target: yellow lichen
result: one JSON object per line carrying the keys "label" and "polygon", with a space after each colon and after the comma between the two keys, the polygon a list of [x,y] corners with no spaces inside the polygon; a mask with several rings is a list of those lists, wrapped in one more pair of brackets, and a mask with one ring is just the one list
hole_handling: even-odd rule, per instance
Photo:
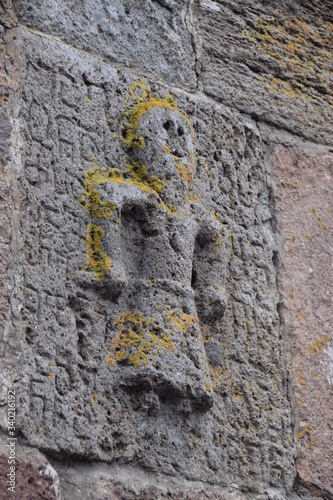
{"label": "yellow lichen", "polygon": [[173,309],[169,309],[166,316],[166,324],[170,324],[172,322],[175,327],[181,331],[181,332],[186,333],[191,326],[196,324],[197,325],[199,324],[199,320],[196,316],[192,316],[184,313],[180,313],[179,311]]}
{"label": "yellow lichen", "polygon": [[171,95],[167,94],[164,98],[153,97],[149,86],[144,79],[140,79],[132,83],[129,88],[129,92],[126,97],[126,101],[127,107],[121,117],[123,123],[123,127],[121,137],[129,148],[139,148],[143,149],[145,147],[144,138],[138,135],[138,127],[140,118],[154,108],[162,108],[177,112],[188,125],[191,130],[194,139],[194,132],[190,122],[185,115],[178,110],[177,104]]}
{"label": "yellow lichen", "polygon": [[[115,362],[121,363],[125,361],[136,367],[148,365],[151,362],[156,362],[160,349],[174,351],[174,344],[171,339],[171,331],[176,328],[184,334],[190,329],[192,325],[198,325],[198,318],[170,308],[170,306],[160,306],[155,309],[164,311],[164,319],[161,323],[153,320],[152,317],[146,318],[139,310],[133,313],[128,311],[124,312],[118,316],[114,322],[114,326],[118,333],[110,345],[108,362],[110,366],[114,366]],[[198,327],[198,334],[200,337],[200,331]]]}
{"label": "yellow lichen", "polygon": [[105,220],[111,217],[115,209],[115,204],[108,200],[101,200],[101,193],[95,188],[106,182],[115,182],[115,177],[119,178],[122,177],[121,172],[115,169],[110,169],[107,171],[96,166],[86,170],[84,174],[85,188],[81,200],[79,200],[79,204],[86,210],[91,218],[96,217]]}
{"label": "yellow lichen", "polygon": [[130,417],[130,412],[127,411],[125,414],[126,415],[127,423],[131,426],[133,425],[133,421]]}
{"label": "yellow lichen", "polygon": [[310,355],[317,355],[321,352],[322,352],[330,340],[330,338],[328,334],[323,334],[320,339],[316,339],[313,343],[308,343],[308,351]]}
{"label": "yellow lichen", "polygon": [[206,391],[209,392],[211,391],[211,385],[206,381],[205,380],[204,384]]}
{"label": "yellow lichen", "polygon": [[193,184],[193,180],[195,169],[195,155],[192,163],[191,158],[188,158],[186,163],[183,162],[181,158],[173,154],[170,150],[169,145],[164,145],[163,150],[170,155],[171,155],[174,160],[174,163],[177,175],[185,182],[188,184],[190,190]]}
{"label": "yellow lichen", "polygon": [[302,386],[305,388],[307,387],[307,385],[303,375],[300,372],[299,374],[298,372],[297,377],[299,380]]}
{"label": "yellow lichen", "polygon": [[209,246],[208,250],[212,252],[216,255],[219,254],[221,247],[225,247],[225,242],[222,236],[218,234],[215,234],[213,240],[213,244]]}
{"label": "yellow lichen", "polygon": [[[145,192],[152,192],[158,195],[163,191],[166,185],[166,182],[156,176],[147,176],[147,167],[135,161],[127,166],[127,170],[131,175],[132,179],[128,179],[135,185]],[[124,183],[132,183],[125,180]]]}
{"label": "yellow lichen", "polygon": [[[301,318],[305,320],[306,318],[306,314],[302,311],[296,311],[296,317],[297,319],[301,319]],[[296,306],[297,306],[297,304],[293,304]]]}
{"label": "yellow lichen", "polygon": [[[323,114],[323,104],[326,104],[325,111],[326,118],[329,122],[328,116],[332,116],[332,107],[333,101],[331,88],[332,70],[332,50],[333,46],[331,34],[333,25],[331,22],[324,22],[320,19],[311,18],[306,22],[295,16],[288,16],[279,11],[275,17],[257,18],[252,26],[246,25],[242,33],[243,39],[256,45],[257,49],[267,57],[276,61],[284,71],[284,80],[280,75],[279,78],[263,76],[258,79],[266,89],[296,99],[302,99],[306,104],[311,103],[311,109]],[[310,119],[307,115],[305,118]]]}
{"label": "yellow lichen", "polygon": [[232,243],[232,247],[234,251],[236,248],[236,241],[234,235],[231,230],[228,230],[228,239],[230,239]]}
{"label": "yellow lichen", "polygon": [[153,176],[147,177],[147,169],[145,165],[142,165],[138,162],[133,162],[127,166],[127,171],[132,177],[125,179],[122,173],[119,169],[113,168],[108,168],[96,166],[90,168],[85,171],[85,189],[82,197],[79,203],[88,213],[90,217],[96,217],[102,219],[107,219],[112,216],[116,206],[108,200],[101,201],[101,196],[96,187],[106,183],[115,184],[123,184],[135,186],[145,193],[153,193],[157,198],[165,186],[165,182],[157,177]]}
{"label": "yellow lichen", "polygon": [[214,380],[212,387],[213,391],[216,392],[218,391],[218,386],[221,375],[221,368],[218,369],[209,364],[209,370]]}
{"label": "yellow lichen", "polygon": [[329,230],[328,229],[328,227],[326,223],[323,223],[322,216],[320,216],[317,212],[317,211],[314,207],[310,207],[309,210],[316,218],[317,221],[321,228],[325,231]]}
{"label": "yellow lichen", "polygon": [[97,398],[96,394],[92,393],[91,395],[91,399],[94,404],[96,405],[97,403]]}
{"label": "yellow lichen", "polygon": [[191,203],[198,204],[200,200],[199,199],[198,195],[195,193],[188,193],[186,196],[186,201],[189,201]]}
{"label": "yellow lichen", "polygon": [[[166,181],[154,175],[148,176],[146,166],[137,161],[131,161],[127,166],[127,178],[118,168],[108,168],[96,166],[87,169],[84,174],[84,191],[79,203],[86,211],[91,219],[107,220],[113,216],[116,206],[111,199],[103,199],[102,188],[108,184],[121,184],[135,186],[144,193],[152,195],[159,199],[159,206],[172,215],[180,216],[181,209],[177,210],[173,205],[164,203],[160,196],[166,186]],[[162,108],[174,111],[188,124],[194,140],[194,131],[188,119],[178,110],[176,101],[168,94],[164,98],[152,97],[150,88],[143,79],[130,85],[129,92],[126,97],[126,109],[119,119],[122,123],[122,132],[121,137],[129,148],[137,147],[144,148],[144,140],[137,133],[140,118],[153,108]],[[87,256],[87,268],[91,271],[96,273],[98,280],[103,280],[111,266],[111,260],[101,249],[101,244],[104,233],[103,227],[93,224],[88,224],[86,240]],[[179,158],[173,155],[177,174],[188,183],[189,189],[191,188],[195,169],[196,152],[195,149],[193,163],[189,162],[190,166],[183,164]],[[187,197],[189,201],[196,202],[197,199],[193,193],[193,198]],[[96,159],[91,157],[91,161]]]}
{"label": "yellow lichen", "polygon": [[93,224],[88,224],[87,229],[86,243],[87,253],[87,268],[92,272],[96,273],[98,281],[100,281],[104,279],[108,271],[111,267],[111,260],[108,255],[101,250],[101,243],[104,236],[104,230],[100,227]]}
{"label": "yellow lichen", "polygon": [[[116,207],[112,201],[108,200],[102,200],[101,195],[97,187],[107,183],[120,184],[128,184],[138,187],[142,192],[151,193],[157,198],[165,185],[164,181],[154,176],[147,177],[146,172],[147,167],[134,163],[128,166],[128,171],[132,177],[128,179],[124,179],[121,171],[115,168],[93,167],[86,170],[84,175],[85,179],[85,189],[79,203],[88,213],[90,218],[97,218],[103,220],[109,219],[113,214]],[[111,266],[111,260],[100,248],[101,243],[104,236],[104,230],[100,227],[90,223],[87,228],[86,244],[87,252],[87,266],[90,271],[97,273],[98,280],[103,280]]]}

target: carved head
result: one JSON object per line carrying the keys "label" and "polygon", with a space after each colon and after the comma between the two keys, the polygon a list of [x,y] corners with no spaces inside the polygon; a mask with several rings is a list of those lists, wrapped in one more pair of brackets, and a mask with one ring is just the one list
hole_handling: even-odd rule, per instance
{"label": "carved head", "polygon": [[134,169],[140,167],[147,177],[156,179],[160,184],[159,195],[163,202],[176,210],[185,202],[187,194],[191,190],[195,173],[196,161],[196,152],[193,129],[187,117],[178,110],[176,101],[168,94],[163,98],[152,97],[150,89],[141,79],[131,87],[128,102],[128,108],[123,117],[122,139],[125,144],[128,156],[129,167]]}

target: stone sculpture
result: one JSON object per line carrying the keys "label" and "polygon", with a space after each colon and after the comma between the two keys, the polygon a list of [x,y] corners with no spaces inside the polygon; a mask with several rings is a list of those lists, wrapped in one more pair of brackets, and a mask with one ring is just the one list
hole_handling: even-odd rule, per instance
{"label": "stone sculpture", "polygon": [[85,190],[80,203],[92,219],[87,228],[87,269],[79,274],[82,284],[92,286],[110,300],[110,312],[113,319],[107,333],[110,339],[108,363],[118,374],[118,384],[125,387],[153,389],[164,399],[189,399],[205,410],[212,405],[212,385],[201,330],[207,323],[212,324],[221,319],[227,306],[224,284],[229,258],[228,230],[200,203],[195,191],[195,170],[197,159],[194,132],[189,121],[178,109],[175,100],[170,96],[155,99],[143,79],[131,84],[125,112],[119,119],[120,139],[126,154],[127,172],[123,173],[118,169],[94,167],[85,172]]}

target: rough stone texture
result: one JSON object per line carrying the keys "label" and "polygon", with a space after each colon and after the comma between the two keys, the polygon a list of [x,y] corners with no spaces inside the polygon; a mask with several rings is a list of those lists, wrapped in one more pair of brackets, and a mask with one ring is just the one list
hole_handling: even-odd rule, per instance
{"label": "rough stone texture", "polygon": [[[331,144],[332,95],[331,8],[328,2],[291,1],[255,2],[196,0],[65,1],[0,1],[1,59],[0,166],[6,174],[0,178],[1,280],[0,320],[5,325],[1,348],[1,429],[6,430],[6,389],[17,390],[18,456],[17,473],[20,498],[52,498],[60,495],[52,465],[59,475],[62,498],[145,498],[301,499],[332,498],[332,447],[330,443],[332,360],[329,315],[333,305],[327,291],[331,281],[331,211],[332,155],[324,145]],[[2,474],[6,467],[6,453],[2,451]]]}
{"label": "rough stone texture", "polygon": [[300,136],[313,139],[318,142],[332,144],[331,122],[333,109],[332,104],[332,8],[330,1],[289,0],[282,2],[278,0],[271,1],[223,0],[201,0],[194,3],[195,9],[193,16],[197,28],[195,36],[198,58],[201,67],[199,81],[201,86],[209,95],[258,119],[284,128]]}
{"label": "rough stone texture", "polygon": [[16,264],[17,247],[14,232],[15,234],[16,217],[18,213],[18,190],[14,193],[12,188],[15,183],[15,175],[13,143],[17,136],[13,128],[12,98],[16,87],[9,74],[6,62],[10,57],[10,48],[6,45],[5,38],[6,30],[3,25],[10,26],[13,18],[6,2],[6,10],[1,12],[0,35],[0,173],[0,359],[1,363],[0,380],[0,428],[6,428],[7,404],[7,390],[13,388],[13,381],[17,376],[17,358],[20,354],[20,344],[18,340],[20,329],[14,330],[20,307],[22,308],[22,298],[18,304],[17,293],[21,280],[19,271],[15,277],[13,271]]}
{"label": "rough stone texture", "polygon": [[58,3],[54,0],[17,0],[15,7],[19,20],[25,24],[89,51],[94,51],[109,60],[145,70],[150,74],[161,76],[167,82],[199,88],[212,97],[255,118],[284,128],[302,137],[310,138],[323,143],[331,143],[331,125],[333,114],[332,88],[333,68],[331,31],[333,18],[330,0],[321,1],[297,0],[252,1],[248,0],[162,0],[128,1],[125,5],[105,0],[95,1]]}
{"label": "rough stone texture", "polygon": [[[24,173],[20,180],[23,248],[25,253],[24,306],[21,316],[26,328],[21,359],[22,376],[19,386],[20,428],[28,443],[57,457],[73,456],[138,464],[149,470],[186,478],[224,484],[237,483],[240,487],[261,490],[270,486],[291,488],[294,478],[291,409],[287,399],[286,376],[282,344],[279,336],[278,299],[273,254],[276,249],[271,227],[270,188],[267,184],[259,133],[254,123],[213,102],[150,82],[154,100],[171,92],[189,122],[174,110],[156,105],[140,119],[137,133],[145,138],[145,149],[129,148],[121,119],[129,86],[139,75],[117,70],[53,40],[19,29],[12,33],[21,54],[20,65],[22,84],[19,97]],[[89,187],[83,174],[96,165],[121,169],[123,182],[102,181],[96,188],[94,196],[101,196],[100,213],[89,202]],[[194,148],[190,122],[193,126],[198,157],[193,187],[186,193],[184,181],[171,170],[176,157],[178,168],[187,169],[186,160]],[[158,197],[152,192],[142,194],[154,177],[177,185],[182,197],[172,200],[167,186]],[[137,173],[127,169],[129,161],[147,164],[147,177],[138,186],[133,183]],[[89,257],[92,224],[106,234]],[[106,262],[105,254],[111,258],[112,268],[98,280],[97,263]],[[104,217],[110,200],[117,206],[111,217]],[[138,334],[140,340],[131,347],[127,342]]]}
{"label": "rough stone texture", "polygon": [[59,480],[55,471],[44,456],[37,450],[17,445],[16,452],[19,458],[16,462],[15,467],[16,481],[17,487],[14,495],[7,491],[8,456],[7,440],[5,435],[0,435],[0,494],[3,499],[10,500],[19,498],[21,500],[60,500],[60,487]]}
{"label": "rough stone texture", "polygon": [[[61,489],[64,500],[74,500],[82,498],[83,490],[87,500],[97,499],[102,500],[118,500],[122,499],[159,500],[170,498],[180,500],[204,500],[208,499],[227,500],[282,500],[289,497],[284,491],[268,488],[266,493],[261,494],[248,492],[242,493],[234,484],[228,488],[224,488],[197,481],[191,481],[153,474],[136,467],[117,465],[111,468],[103,464],[62,463],[56,462],[54,466],[60,475]],[[290,500],[298,500],[297,495]]]}
{"label": "rough stone texture", "polygon": [[0,3],[0,24],[4,27],[9,28],[13,27],[17,25],[17,17],[16,17],[14,9],[12,0],[1,0]]}
{"label": "rough stone texture", "polygon": [[333,211],[332,191],[333,183],[333,157],[332,153],[322,154],[304,154],[297,147],[287,148],[279,146],[274,149],[274,173],[277,185],[276,199],[277,215],[281,222],[281,230],[284,236],[283,247],[283,263],[280,276],[281,314],[285,330],[292,343],[292,369],[298,406],[297,433],[299,450],[297,467],[300,478],[307,485],[313,485],[333,496],[333,435],[332,424],[333,400],[332,395],[333,373],[332,329],[333,233],[332,215]]}
{"label": "rough stone texture", "polygon": [[[9,90],[9,84],[7,75],[4,66],[4,52],[0,51],[0,109],[0,331],[5,332],[5,325],[8,319],[9,307],[9,298],[10,292],[7,280],[7,269],[10,257],[10,220],[8,211],[9,191],[6,179],[6,171],[5,171],[10,154],[10,141],[11,127],[8,116],[6,106]],[[3,36],[3,29],[0,25],[0,30],[1,36],[0,40],[3,44],[2,34]],[[4,343],[1,346],[1,358],[4,354]]]}
{"label": "rough stone texture", "polygon": [[127,0],[127,2],[102,0],[94,1],[88,0],[59,2],[55,0],[15,0],[15,9],[20,22],[54,36],[74,46],[99,55],[107,60],[127,66],[139,68],[149,74],[161,77],[167,82],[177,82],[193,89],[196,79],[194,50],[191,43],[191,36],[186,27],[189,21],[188,4],[185,0]]}

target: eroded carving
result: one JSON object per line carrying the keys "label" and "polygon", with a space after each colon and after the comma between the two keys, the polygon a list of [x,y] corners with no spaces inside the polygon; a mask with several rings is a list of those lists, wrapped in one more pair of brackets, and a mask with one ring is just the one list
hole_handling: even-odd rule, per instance
{"label": "eroded carving", "polygon": [[85,190],[80,203],[92,219],[87,228],[87,270],[80,275],[83,284],[88,282],[110,299],[112,323],[107,334],[111,339],[108,352],[108,363],[118,375],[118,383],[123,386],[153,388],[157,393],[175,397],[193,399],[206,409],[212,404],[213,390],[201,329],[205,325],[213,324],[222,318],[226,307],[226,295],[224,287],[230,250],[227,230],[200,202],[194,183],[197,156],[194,131],[188,119],[178,109],[175,100],[168,95],[163,98],[153,97],[150,88],[141,80],[131,85],[127,98],[127,108],[119,119],[120,139],[126,155],[127,173],[114,168],[93,167],[85,172]]}
{"label": "eroded carving", "polygon": [[[276,281],[271,248],[269,194],[259,133],[253,122],[207,99],[155,83],[152,92],[135,83],[131,88],[141,103],[129,93],[127,106],[123,99],[136,74],[116,69],[54,41],[27,31],[22,42],[22,79],[24,91],[20,100],[20,117],[26,139],[23,150],[24,169],[19,185],[21,191],[24,287],[22,366],[24,374],[20,380],[20,427],[30,446],[38,446],[51,454],[134,464],[165,474],[215,483],[253,485],[253,477],[268,485],[293,481],[293,445],[278,326]],[[33,102],[43,107],[47,115],[46,134],[32,131],[30,110]],[[178,108],[189,118],[195,132],[195,143],[189,122],[180,116]],[[131,140],[143,137],[144,148],[135,147]],[[195,170],[180,168],[191,166],[196,145]],[[173,99],[165,98],[169,90],[177,99],[178,107]],[[178,194],[172,199],[171,182]]]}

